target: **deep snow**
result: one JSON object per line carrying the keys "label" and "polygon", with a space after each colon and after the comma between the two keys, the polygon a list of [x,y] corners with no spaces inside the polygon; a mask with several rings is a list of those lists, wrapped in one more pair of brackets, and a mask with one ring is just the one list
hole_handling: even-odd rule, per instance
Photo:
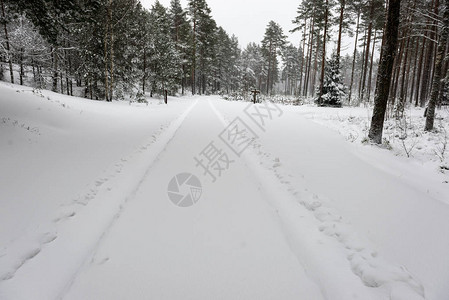
{"label": "deep snow", "polygon": [[[118,102],[108,103],[87,100],[0,83],[0,268],[0,299],[237,299],[446,299],[449,294],[449,219],[447,175],[438,172],[436,160],[426,163],[424,155],[408,159],[391,151],[363,144],[348,137],[347,130],[334,131],[342,121],[333,114],[352,116],[356,113],[349,108],[331,110],[319,108],[280,106],[281,113],[274,115],[261,129],[244,113],[248,103],[223,101],[218,97],[170,98],[168,107],[153,99],[148,106]],[[177,207],[168,199],[167,184],[173,176],[182,172],[191,172],[198,176],[203,186],[202,196],[196,205],[186,208]],[[214,183],[193,160],[212,141],[232,159],[229,167]],[[238,116],[258,136],[240,157],[228,149],[219,135]],[[359,110],[360,125],[364,113]],[[259,104],[261,112],[266,106]]]}

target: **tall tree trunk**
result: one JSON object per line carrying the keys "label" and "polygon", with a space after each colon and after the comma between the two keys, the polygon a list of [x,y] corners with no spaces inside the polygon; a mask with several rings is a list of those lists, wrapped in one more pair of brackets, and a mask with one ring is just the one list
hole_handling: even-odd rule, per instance
{"label": "tall tree trunk", "polygon": [[20,71],[19,75],[20,79],[20,85],[23,85],[24,70],[24,66],[23,62],[24,58],[24,48],[21,48],[20,51]]}
{"label": "tall tree trunk", "polygon": [[337,55],[337,63],[338,67],[340,66],[340,62],[341,44],[342,34],[344,17],[345,1],[346,0],[340,0],[340,8],[339,27],[336,53]]}
{"label": "tall tree trunk", "polygon": [[306,74],[306,78],[304,84],[304,96],[307,97],[308,95],[309,82],[311,73],[312,60],[313,42],[314,30],[315,18],[313,15],[312,19],[312,23],[310,31],[309,44],[308,61]]}
{"label": "tall tree trunk", "polygon": [[399,108],[398,114],[399,113],[401,117],[403,116],[403,112],[405,107],[406,99],[405,95],[406,93],[406,75],[409,50],[410,42],[410,37],[407,37],[406,45],[405,48],[404,52],[404,56],[402,64],[401,85],[399,93],[399,98],[398,102]]}
{"label": "tall tree trunk", "polygon": [[267,74],[266,87],[266,92],[268,96],[269,94],[270,82],[271,70],[271,66],[272,48],[272,42],[270,41],[269,49],[268,66]]}
{"label": "tall tree trunk", "polygon": [[[298,95],[301,95],[301,89],[303,81],[303,75],[305,59],[304,55],[305,55],[306,36],[307,28],[307,19],[305,19],[304,24],[304,29],[302,37],[302,47],[300,55],[301,62],[299,74],[299,88]],[[296,92],[296,79],[295,81],[295,94]]]}
{"label": "tall tree trunk", "polygon": [[373,21],[374,7],[373,0],[371,0],[370,3],[370,12],[369,19],[370,21],[368,26],[367,41],[365,56],[364,60],[365,62],[365,66],[362,77],[362,88],[361,101],[365,101],[364,97],[365,95],[366,78],[368,69],[368,65],[370,49],[371,37],[372,33]]}
{"label": "tall tree trunk", "polygon": [[366,67],[364,58],[365,56],[366,50],[366,46],[367,32],[366,27],[364,33],[363,49],[361,58],[362,62],[361,70],[360,75],[358,89],[358,93],[359,101],[358,101],[360,104],[362,93],[362,82],[364,70]]}
{"label": "tall tree trunk", "polygon": [[192,57],[191,78],[192,90],[192,94],[195,95],[196,77],[196,28],[197,24],[196,17],[196,8],[194,8],[193,24],[192,39],[192,46],[193,50]]}
{"label": "tall tree trunk", "polygon": [[61,94],[64,94],[63,77],[63,73],[62,75],[63,71],[62,73],[62,67],[61,70],[59,73],[60,84],[60,88]]}
{"label": "tall tree trunk", "polygon": [[432,85],[432,89],[427,112],[426,119],[425,130],[428,131],[432,130],[434,126],[435,110],[440,90],[440,81],[442,77],[442,73],[443,61],[446,48],[446,45],[449,33],[449,0],[445,0],[445,7],[443,15],[443,28],[440,39],[438,45],[436,58],[435,63],[435,68],[434,77]]}
{"label": "tall tree trunk", "polygon": [[376,93],[375,96],[375,102],[369,136],[370,140],[381,145],[382,141],[383,126],[389,93],[391,77],[393,66],[395,55],[396,57],[400,11],[400,0],[389,0],[387,17],[384,35],[383,49],[378,72]]}
{"label": "tall tree trunk", "polygon": [[424,59],[425,50],[426,46],[426,39],[424,36],[422,39],[422,45],[418,68],[416,79],[416,83],[415,106],[418,106],[419,104],[419,100],[421,81],[422,71]]}
{"label": "tall tree trunk", "polygon": [[182,66],[182,81],[181,79],[182,85],[182,90],[181,94],[184,95],[185,93],[186,77],[185,65],[183,63]]}
{"label": "tall tree trunk", "polygon": [[412,105],[414,96],[416,79],[416,75],[418,60],[419,39],[419,38],[417,37],[415,38],[416,42],[415,45],[413,49],[415,49],[414,56],[413,70],[413,74],[411,83],[410,94],[410,99],[409,97],[410,105],[411,103]]}
{"label": "tall tree trunk", "polygon": [[[37,82],[36,73],[36,64],[34,59],[32,55],[31,61],[33,74],[33,81],[36,85]],[[0,70],[1,72],[3,71],[1,67],[0,66]],[[0,75],[0,78],[3,74],[2,72]]]}
{"label": "tall tree trunk", "polygon": [[[428,85],[431,79],[431,72],[434,61],[433,62],[434,52],[434,42],[430,41],[428,46],[425,65],[423,72],[422,83],[420,97],[420,107],[424,107],[427,101],[428,89]],[[436,22],[435,20],[430,30],[430,39],[433,40],[437,37],[436,36],[437,20]],[[434,15],[437,16],[438,14],[439,0],[435,0],[434,7]]]}
{"label": "tall tree trunk", "polygon": [[326,52],[326,42],[327,36],[328,16],[328,0],[326,0],[325,5],[326,6],[325,11],[325,16],[324,31],[323,42],[322,59],[321,66],[320,87],[320,93],[318,99],[318,105],[322,105],[322,100],[324,81],[325,72]]}
{"label": "tall tree trunk", "polygon": [[320,34],[318,33],[316,38],[317,42],[315,57],[314,62],[313,75],[312,73],[311,92],[313,98],[315,95],[316,73],[317,75],[318,69],[318,59],[320,48],[320,44],[321,40],[320,38]]}
{"label": "tall tree trunk", "polygon": [[57,92],[58,73],[58,60],[57,47],[56,47],[52,49],[53,66],[53,70],[52,81],[53,81],[52,90],[53,92]]}
{"label": "tall tree trunk", "polygon": [[352,90],[353,89],[354,75],[355,66],[357,50],[358,39],[359,27],[360,15],[360,11],[358,11],[357,16],[357,22],[356,29],[355,42],[353,56],[352,68],[351,73],[351,77],[349,89],[348,104],[352,103],[351,102]]}
{"label": "tall tree trunk", "polygon": [[144,46],[143,57],[143,73],[142,84],[142,88],[143,94],[145,94],[146,80],[146,74],[147,62],[146,49]]}
{"label": "tall tree trunk", "polygon": [[[409,94],[410,86],[411,84],[410,83],[411,69],[413,57],[412,56],[412,49],[411,47],[407,50],[408,52],[408,56],[407,54],[408,60],[408,62],[406,62],[406,67],[405,84],[404,99],[404,103],[407,103],[407,99]],[[411,41],[410,44],[413,44],[413,40],[411,37]]]}
{"label": "tall tree trunk", "polygon": [[370,69],[368,79],[368,86],[367,88],[368,92],[367,97],[367,101],[369,104],[370,100],[372,86],[372,82],[373,64],[374,54],[376,42],[377,31],[376,29],[374,33],[373,44],[371,53],[370,64]]}

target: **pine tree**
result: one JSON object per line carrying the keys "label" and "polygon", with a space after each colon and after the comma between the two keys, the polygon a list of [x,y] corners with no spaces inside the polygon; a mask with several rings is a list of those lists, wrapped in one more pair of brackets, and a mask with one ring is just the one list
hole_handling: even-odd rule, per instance
{"label": "pine tree", "polygon": [[171,22],[166,8],[158,1],[156,1],[151,10],[150,28],[151,32],[150,36],[152,47],[149,52],[149,62],[151,73],[152,91],[156,92],[162,95],[166,89],[171,94],[177,93],[179,86],[181,75],[181,69],[180,56],[171,37]]}
{"label": "pine tree", "polygon": [[261,90],[263,72],[264,68],[264,59],[262,55],[262,50],[260,46],[255,43],[250,43],[242,52],[240,61],[239,65],[240,65],[243,90],[246,92],[256,88]]}
{"label": "pine tree", "polygon": [[282,71],[282,79],[284,82],[284,93],[290,95],[296,90],[296,84],[299,77],[300,68],[301,60],[300,53],[301,55],[302,50],[295,47],[291,44],[289,44],[281,51],[284,68]]}
{"label": "pine tree", "polygon": [[216,41],[216,32],[217,28],[216,23],[211,16],[211,11],[205,0],[189,0],[188,5],[188,9],[192,25],[192,38],[191,45],[192,49],[191,54],[191,70],[192,92],[195,95],[197,86],[200,93],[205,93],[208,81],[211,71],[211,64],[214,54],[214,45]]}
{"label": "pine tree", "polygon": [[279,73],[278,66],[278,61],[277,57],[281,54],[281,50],[282,50],[286,43],[286,37],[283,33],[281,26],[273,21],[270,21],[266,29],[264,37],[262,41],[262,52],[265,59],[266,67],[266,86],[265,84],[266,93],[269,94],[272,90],[274,85],[278,80]]}
{"label": "pine tree", "polygon": [[321,99],[320,103],[317,98],[316,101],[320,106],[342,107],[342,98],[346,96],[346,90],[342,82],[340,73],[339,62],[338,54],[334,52],[331,57],[328,61],[325,68],[325,73],[324,80],[322,86],[322,90]]}
{"label": "pine tree", "polygon": [[187,19],[187,13],[182,7],[179,0],[171,0],[170,5],[169,16],[171,20],[171,30],[172,38],[175,44],[176,50],[180,53],[181,57],[182,78],[181,81],[181,92],[184,96],[185,87],[187,84],[187,78],[189,74],[190,67],[188,57],[190,56],[191,48],[190,38],[191,28],[189,23]]}
{"label": "pine tree", "polygon": [[219,92],[223,90],[229,94],[230,90],[235,90],[239,84],[238,79],[239,74],[237,65],[240,55],[240,50],[238,47],[238,39],[234,36],[230,37],[223,28],[219,27],[217,31],[217,37],[215,45],[215,53],[214,60],[212,64],[212,71],[214,80],[213,87],[213,92]]}

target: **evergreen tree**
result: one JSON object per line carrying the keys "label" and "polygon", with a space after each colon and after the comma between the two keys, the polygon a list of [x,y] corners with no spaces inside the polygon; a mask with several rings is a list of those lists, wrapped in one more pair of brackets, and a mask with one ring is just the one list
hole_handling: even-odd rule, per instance
{"label": "evergreen tree", "polygon": [[270,21],[266,29],[264,37],[262,41],[262,52],[265,59],[267,73],[266,76],[266,93],[269,94],[272,90],[274,85],[278,80],[279,73],[278,66],[278,55],[280,55],[282,50],[286,43],[286,37],[283,33],[281,26],[273,21]]}
{"label": "evergreen tree", "polygon": [[331,57],[328,61],[325,68],[325,74],[323,83],[322,88],[321,101],[315,100],[321,106],[342,107],[342,99],[346,94],[344,85],[342,83],[340,72],[339,63],[339,59],[338,55],[335,51]]}
{"label": "evergreen tree", "polygon": [[295,47],[291,44],[289,44],[281,51],[284,68],[282,72],[282,79],[284,82],[284,93],[289,95],[293,94],[296,90],[296,86],[299,76],[301,60],[300,54],[302,50]]}
{"label": "evergreen tree", "polygon": [[238,79],[239,74],[238,67],[238,62],[240,55],[240,50],[238,46],[238,39],[234,36],[230,37],[223,28],[219,27],[217,31],[217,38],[215,46],[215,58],[212,65],[214,79],[213,90],[215,92],[225,90],[228,94],[232,89],[232,91],[236,90],[239,84]]}
{"label": "evergreen tree", "polygon": [[191,35],[191,28],[189,23],[187,19],[187,12],[183,10],[179,0],[171,0],[169,14],[171,21],[171,30],[172,38],[175,44],[176,49],[181,56],[181,67],[182,71],[181,88],[181,93],[184,94],[185,88],[187,84],[187,79],[189,75],[189,71],[191,67],[189,64],[189,58],[191,51],[191,45],[190,41]]}
{"label": "evergreen tree", "polygon": [[191,45],[192,49],[191,54],[191,70],[192,92],[194,95],[197,90],[201,93],[205,93],[209,77],[211,74],[211,62],[213,61],[214,53],[214,45],[216,41],[216,32],[217,28],[216,23],[211,16],[211,11],[205,0],[189,0],[188,5],[188,9],[192,25],[192,38]]}
{"label": "evergreen tree", "polygon": [[151,73],[152,91],[163,94],[165,90],[172,94],[176,93],[178,89],[181,76],[181,62],[179,53],[176,49],[175,44],[171,37],[171,21],[165,7],[161,5],[159,1],[156,1],[151,10],[150,23],[150,29],[151,33],[150,37],[152,46],[149,52],[149,62]]}
{"label": "evergreen tree", "polygon": [[255,43],[250,43],[242,52],[240,61],[239,65],[240,65],[243,90],[247,92],[252,89],[258,88],[257,89],[261,90],[262,78],[264,74],[264,59],[262,55],[262,50],[260,46]]}

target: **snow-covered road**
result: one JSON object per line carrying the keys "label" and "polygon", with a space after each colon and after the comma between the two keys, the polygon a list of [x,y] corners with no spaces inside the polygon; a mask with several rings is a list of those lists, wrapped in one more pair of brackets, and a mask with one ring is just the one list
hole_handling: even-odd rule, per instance
{"label": "snow-covered road", "polygon": [[272,210],[251,178],[253,176],[243,163],[232,164],[228,173],[214,183],[204,181],[204,191],[200,200],[194,207],[180,208],[171,203],[167,196],[167,185],[171,177],[181,172],[194,171],[194,158],[203,149],[198,147],[214,140],[223,127],[211,109],[206,99],[201,99],[160,155],[158,160],[145,176],[135,198],[131,199],[111,229],[101,242],[92,257],[88,260],[64,298],[69,299],[218,299],[296,299],[301,298],[322,299],[319,289],[306,275],[304,269],[290,249]]}
{"label": "snow-covered road", "polygon": [[[86,195],[59,203],[56,199],[57,191],[40,190],[51,198],[41,209],[52,210],[48,214],[27,212],[35,229],[22,240],[12,238],[21,234],[4,232],[0,239],[7,242],[0,250],[0,299],[269,299],[384,299],[403,300],[424,299],[439,300],[449,293],[446,277],[449,261],[443,254],[448,249],[449,208],[438,199],[448,195],[429,179],[420,179],[422,186],[413,186],[417,176],[401,177],[410,167],[379,152],[361,151],[349,145],[336,133],[299,116],[296,108],[271,106],[273,115],[261,127],[256,124],[259,119],[251,119],[247,104],[227,102],[217,97],[193,97],[170,101],[168,107],[160,106],[147,110],[118,106],[117,114],[101,104],[85,104],[67,97],[63,100],[76,110],[82,107],[88,116],[92,108],[109,111],[118,121],[137,116],[131,124],[120,123],[110,132],[79,130],[94,140],[96,134],[105,138],[97,143],[113,144],[118,137],[111,133],[121,130],[123,141],[131,145],[113,148],[103,160],[116,161],[102,176],[91,174],[73,181],[74,188],[90,180],[93,187]],[[170,180],[179,173],[193,173],[202,183],[202,195],[197,203],[189,207],[179,207],[170,201],[167,191]],[[224,140],[231,137],[229,124],[235,124],[236,117],[256,138],[236,155]],[[222,170],[210,169],[216,178],[204,172],[194,159],[210,157],[214,146],[220,151],[217,155]],[[19,220],[3,221],[5,227],[20,223],[20,207],[6,197],[0,199],[7,212],[18,215]],[[5,112],[21,116],[16,104],[10,104]],[[11,195],[27,195],[5,185],[2,189]],[[110,123],[112,117],[100,116],[98,128]],[[256,111],[269,115],[266,104],[259,104]],[[99,155],[103,150],[92,143],[92,156]],[[92,165],[79,168],[98,173],[99,166]],[[76,120],[78,113],[66,112],[65,104],[61,115],[68,114]],[[8,142],[3,149],[12,153],[15,148]],[[66,132],[74,131],[77,127],[71,123]],[[43,136],[51,136],[52,132],[42,130]],[[432,194],[424,192],[426,188],[432,187]],[[52,221],[40,228],[47,218]],[[427,258],[434,252],[438,258]],[[148,113],[155,119],[148,122]],[[49,172],[45,176],[57,178]]]}

